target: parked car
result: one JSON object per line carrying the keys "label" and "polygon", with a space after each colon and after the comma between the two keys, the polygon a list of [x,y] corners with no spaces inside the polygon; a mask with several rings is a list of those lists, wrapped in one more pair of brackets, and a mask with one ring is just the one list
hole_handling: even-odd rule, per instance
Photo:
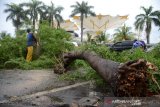
{"label": "parked car", "polygon": [[73,31],[67,31],[67,32],[76,37],[79,37],[77,33]]}
{"label": "parked car", "polygon": [[132,49],[134,41],[128,40],[124,41],[123,41],[115,43],[114,44],[110,46],[110,50],[115,51],[119,51],[120,52],[124,50]]}

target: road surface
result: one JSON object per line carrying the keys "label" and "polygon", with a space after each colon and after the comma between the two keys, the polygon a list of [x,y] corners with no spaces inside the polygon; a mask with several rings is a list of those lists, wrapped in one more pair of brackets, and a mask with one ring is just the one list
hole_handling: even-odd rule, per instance
{"label": "road surface", "polygon": [[[74,83],[70,81],[63,81],[58,79],[58,75],[54,74],[53,70],[20,70],[16,69],[14,70],[1,70],[0,73],[0,107],[51,107],[56,107],[55,105],[59,104],[67,107],[68,103],[69,104],[71,104],[75,101],[80,101],[84,103],[92,103],[96,101],[101,97],[102,98],[107,95],[97,91],[95,92],[91,83],[90,82],[78,83]],[[108,93],[108,97],[109,96],[113,95],[110,93]],[[86,102],[84,101],[82,100],[86,100]],[[92,97],[91,99],[89,98]]]}

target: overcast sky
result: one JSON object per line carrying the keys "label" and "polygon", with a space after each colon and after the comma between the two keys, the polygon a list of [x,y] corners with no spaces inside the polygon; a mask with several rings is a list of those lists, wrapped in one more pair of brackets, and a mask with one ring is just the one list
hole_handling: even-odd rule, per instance
{"label": "overcast sky", "polygon": [[[88,4],[94,6],[93,12],[94,10],[96,13],[97,14],[102,14],[114,16],[119,15],[129,15],[128,19],[126,22],[127,26],[133,27],[132,28],[133,32],[134,30],[133,24],[135,20],[135,16],[138,14],[143,13],[143,11],[139,8],[142,6],[146,7],[153,6],[153,10],[160,10],[160,0],[83,0],[84,1],[88,1]],[[9,3],[17,3],[26,2],[30,0],[0,0],[0,32],[2,31],[6,31],[9,33],[13,34],[15,28],[12,25],[11,21],[6,22],[6,18],[8,14],[7,14],[3,12],[6,8],[4,4]],[[70,14],[71,14],[72,8],[69,7],[74,4],[75,4],[76,1],[81,2],[82,0],[39,0],[42,1],[46,4],[49,5],[51,4],[51,1],[57,6],[63,6],[64,8],[61,15],[65,18],[63,19],[68,19]],[[160,42],[160,32],[157,27],[153,27],[151,34],[151,43],[155,43]]]}

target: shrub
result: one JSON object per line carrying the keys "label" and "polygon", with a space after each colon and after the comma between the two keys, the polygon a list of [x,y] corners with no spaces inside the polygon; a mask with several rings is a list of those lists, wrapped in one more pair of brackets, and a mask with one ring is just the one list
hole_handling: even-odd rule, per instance
{"label": "shrub", "polygon": [[73,49],[73,45],[70,44],[65,41],[70,40],[70,34],[65,31],[61,29],[54,29],[47,25],[43,24],[40,27],[39,32],[38,30],[38,35],[40,38],[41,43],[41,47],[42,53],[50,57],[51,57],[55,56],[53,55],[58,56],[64,52],[69,50]]}
{"label": "shrub", "polygon": [[158,58],[159,60],[160,56],[159,58],[160,50],[160,43],[149,53],[152,54],[154,58]]}
{"label": "shrub", "polygon": [[[49,68],[52,66],[53,68],[54,60],[53,56],[59,57],[61,56],[63,52],[69,51],[75,48],[74,47],[72,44],[66,42],[69,40],[70,40],[70,34],[65,31],[61,29],[54,29],[45,24],[43,24],[42,26],[41,24],[39,31],[38,29],[38,34],[36,34],[36,36],[40,42],[40,47],[39,47],[36,49],[34,49],[33,60],[31,63],[26,63],[25,59],[26,57],[26,35],[24,32],[18,33],[20,35],[14,38],[13,38],[9,36],[6,36],[0,39],[0,66],[1,64],[0,68],[4,68],[4,64],[5,62],[8,64],[12,58],[14,60],[16,60],[22,57],[24,58],[23,62],[21,59],[20,63],[20,67],[21,69],[44,68]],[[45,59],[43,60],[40,59],[43,57],[45,56]],[[39,55],[42,55],[42,57],[39,58]],[[7,61],[9,61],[9,62],[6,62]],[[6,65],[5,67],[7,67]]]}
{"label": "shrub", "polygon": [[20,67],[20,63],[14,60],[9,60],[11,61],[7,61],[4,63],[4,67],[8,69],[19,68]]}
{"label": "shrub", "polygon": [[5,62],[10,60],[11,59],[18,58],[23,56],[23,50],[25,47],[26,42],[25,41],[25,37],[22,36],[22,37],[13,38],[9,36],[7,36],[0,40],[0,45],[1,43],[0,48],[1,48],[0,51],[0,65],[3,65]]}

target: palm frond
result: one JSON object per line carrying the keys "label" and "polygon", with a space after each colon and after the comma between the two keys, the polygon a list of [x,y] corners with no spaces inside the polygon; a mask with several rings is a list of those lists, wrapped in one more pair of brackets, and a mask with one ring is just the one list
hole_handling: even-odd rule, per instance
{"label": "palm frond", "polygon": [[70,16],[71,17],[72,17],[80,13],[78,10],[73,10]]}
{"label": "palm frond", "polygon": [[155,25],[160,27],[160,19],[154,18],[152,18],[153,22]]}
{"label": "palm frond", "polygon": [[135,17],[136,19],[141,18],[145,18],[146,15],[144,14],[140,14]]}
{"label": "palm frond", "polygon": [[96,16],[95,12],[91,11],[87,12],[92,16]]}
{"label": "palm frond", "polygon": [[150,16],[159,18],[160,20],[160,11],[155,11],[151,13]]}
{"label": "palm frond", "polygon": [[60,22],[63,22],[64,21],[62,16],[58,14],[56,14],[55,17],[56,20]]}
{"label": "palm frond", "polygon": [[64,8],[60,6],[56,8],[55,7],[55,11],[57,11],[58,13],[62,13],[61,12]]}
{"label": "palm frond", "polygon": [[131,27],[129,27],[124,24],[124,26],[120,27],[117,29],[115,29],[115,33],[113,34],[114,38],[116,41],[129,40],[131,39],[131,35],[135,34],[129,30],[131,30]]}
{"label": "palm frond", "polygon": [[147,13],[148,15],[152,13],[153,7],[151,6],[146,10],[148,10]]}
{"label": "palm frond", "polygon": [[143,6],[141,6],[141,10],[142,8],[146,14],[147,13],[147,9]]}
{"label": "palm frond", "polygon": [[78,2],[76,2],[76,5],[79,7],[82,5]]}

